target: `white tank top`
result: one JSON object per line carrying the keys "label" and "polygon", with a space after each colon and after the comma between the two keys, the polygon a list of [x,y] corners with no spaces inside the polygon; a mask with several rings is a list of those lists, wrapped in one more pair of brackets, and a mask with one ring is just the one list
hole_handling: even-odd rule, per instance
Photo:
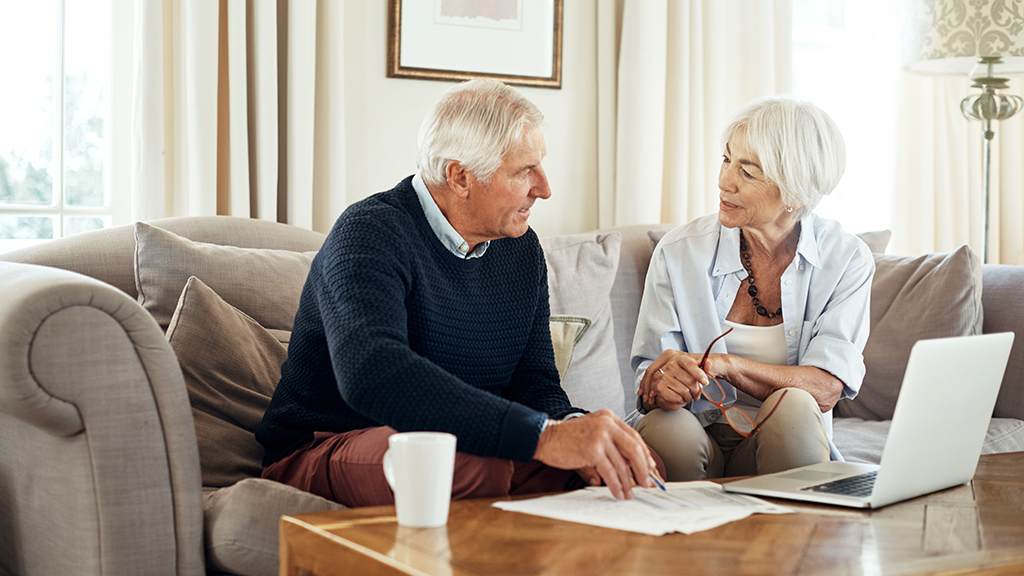
{"label": "white tank top", "polygon": [[[725,320],[722,327],[723,332],[729,328],[734,329],[724,338],[729,354],[764,363],[778,365],[787,365],[788,361],[784,325],[780,324],[773,326],[754,326],[739,324]],[[734,405],[745,411],[751,418],[755,418],[762,402],[737,389],[737,400]],[[727,423],[723,414],[716,422],[721,423]],[[751,426],[737,426],[743,429]],[[751,432],[748,428],[743,432]]]}

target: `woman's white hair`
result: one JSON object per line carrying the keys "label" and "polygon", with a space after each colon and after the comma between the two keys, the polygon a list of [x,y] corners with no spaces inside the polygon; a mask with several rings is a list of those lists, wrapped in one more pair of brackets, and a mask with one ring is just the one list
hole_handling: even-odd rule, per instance
{"label": "woman's white hair", "polygon": [[437,186],[447,184],[446,169],[449,162],[458,161],[480,181],[488,183],[506,154],[521,141],[528,126],[543,127],[543,115],[537,107],[514,89],[498,81],[483,79],[459,84],[447,90],[428,112],[419,132],[418,168],[425,183]]}
{"label": "woman's white hair", "polygon": [[724,131],[722,143],[723,149],[737,131],[743,128],[748,147],[757,155],[765,177],[779,187],[783,203],[788,206],[804,205],[794,214],[800,219],[813,210],[825,195],[830,194],[839,182],[845,170],[846,153],[844,140],[837,126],[827,114],[815,105],[788,95],[775,95],[758,98],[749,103],[737,113]]}

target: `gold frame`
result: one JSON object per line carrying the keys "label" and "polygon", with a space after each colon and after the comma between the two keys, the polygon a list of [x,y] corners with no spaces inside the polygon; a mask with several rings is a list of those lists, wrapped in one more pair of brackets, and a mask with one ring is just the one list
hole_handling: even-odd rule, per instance
{"label": "gold frame", "polygon": [[449,81],[462,81],[477,78],[493,78],[513,85],[560,89],[562,72],[562,48],[563,0],[552,0],[554,12],[554,24],[552,50],[552,75],[548,77],[494,74],[468,71],[402,67],[400,63],[401,42],[402,0],[390,0],[388,41],[387,48],[387,77]]}

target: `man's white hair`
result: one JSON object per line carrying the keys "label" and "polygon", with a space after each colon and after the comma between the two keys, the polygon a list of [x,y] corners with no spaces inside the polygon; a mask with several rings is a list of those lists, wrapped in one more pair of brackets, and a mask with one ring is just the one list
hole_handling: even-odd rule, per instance
{"label": "man's white hair", "polygon": [[447,184],[446,169],[450,162],[457,161],[482,182],[489,182],[506,154],[520,143],[528,126],[543,128],[543,115],[537,107],[514,89],[498,81],[483,79],[459,84],[446,91],[430,109],[419,131],[418,169],[426,184],[438,186]]}
{"label": "man's white hair", "polygon": [[743,128],[748,147],[757,155],[765,177],[779,187],[783,203],[788,206],[804,205],[795,215],[801,218],[813,210],[824,196],[832,192],[844,174],[846,154],[844,140],[837,126],[829,116],[814,104],[785,94],[756,98],[737,113],[724,131],[722,143],[723,149],[737,131]]}

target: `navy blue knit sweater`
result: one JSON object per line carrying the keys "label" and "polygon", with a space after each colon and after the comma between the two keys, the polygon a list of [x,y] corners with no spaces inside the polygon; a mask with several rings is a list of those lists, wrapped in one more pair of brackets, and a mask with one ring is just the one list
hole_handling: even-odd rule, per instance
{"label": "navy blue knit sweater", "polygon": [[315,431],[341,432],[386,424],[400,431],[429,430],[450,432],[457,436],[459,452],[529,462],[546,417],[561,418],[574,411],[560,386],[554,362],[548,322],[549,310],[545,258],[533,229],[520,237],[492,241],[483,257],[465,260],[452,255],[437,239],[425,217],[409,177],[391,191],[379,193],[349,207],[338,220],[312,264],[302,295],[281,380],[256,435],[265,448],[264,466],[278,460],[311,439]]}

